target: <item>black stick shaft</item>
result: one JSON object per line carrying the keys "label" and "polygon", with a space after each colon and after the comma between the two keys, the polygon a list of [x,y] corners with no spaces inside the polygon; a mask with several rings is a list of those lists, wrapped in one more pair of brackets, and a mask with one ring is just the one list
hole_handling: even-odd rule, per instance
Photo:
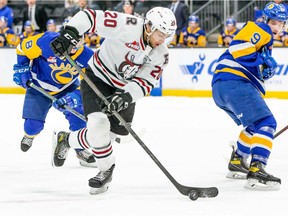
{"label": "black stick shaft", "polygon": [[[29,81],[28,81],[27,85],[32,88],[41,93],[53,101],[57,100],[57,98],[55,98],[55,97],[51,95],[43,89],[37,86],[33,83]],[[86,121],[85,117],[81,114],[76,111],[70,107],[66,105],[64,105],[64,108],[68,111],[84,121]]]}
{"label": "black stick shaft", "polygon": [[[160,162],[156,157],[149,149],[140,138],[134,131],[127,123],[118,112],[114,111],[112,112],[125,128],[135,139],[141,146],[150,157],[157,165],[168,178],[178,190],[181,194],[187,195],[185,190],[185,192],[183,192],[180,188],[182,187],[173,177]],[[75,67],[78,72],[97,95],[103,100],[106,105],[110,104],[109,103],[105,96],[102,93],[90,79],[81,69],[71,58],[68,54],[64,57],[71,63],[73,67]]]}

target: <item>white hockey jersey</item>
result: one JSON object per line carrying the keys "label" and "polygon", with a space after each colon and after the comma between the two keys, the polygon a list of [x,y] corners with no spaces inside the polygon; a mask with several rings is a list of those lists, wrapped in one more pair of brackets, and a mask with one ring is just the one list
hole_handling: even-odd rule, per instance
{"label": "white hockey jersey", "polygon": [[67,25],[75,27],[82,36],[86,31],[95,32],[105,39],[101,46],[94,54],[88,63],[95,75],[111,86],[122,89],[131,94],[134,102],[148,94],[159,80],[163,72],[163,68],[168,62],[168,48],[163,44],[152,49],[151,47],[144,43],[143,35],[144,27],[144,20],[134,16],[113,11],[88,10],[78,12],[68,23]]}

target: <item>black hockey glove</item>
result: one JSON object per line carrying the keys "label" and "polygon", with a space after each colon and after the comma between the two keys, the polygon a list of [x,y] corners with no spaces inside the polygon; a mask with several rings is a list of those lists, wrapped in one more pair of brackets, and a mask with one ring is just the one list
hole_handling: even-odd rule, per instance
{"label": "black hockey glove", "polygon": [[125,92],[122,90],[117,90],[114,94],[107,98],[107,99],[109,103],[108,105],[105,105],[104,101],[101,102],[100,105],[102,112],[108,115],[112,115],[113,113],[113,111],[119,112],[122,110],[126,109],[132,102],[132,98],[130,94],[131,93]]}
{"label": "black hockey glove", "polygon": [[62,59],[65,55],[69,55],[73,47],[77,45],[79,43],[80,39],[79,33],[76,28],[75,28],[71,26],[65,26],[65,28],[60,32],[60,36],[59,36],[50,43],[50,47],[56,56],[57,56]]}

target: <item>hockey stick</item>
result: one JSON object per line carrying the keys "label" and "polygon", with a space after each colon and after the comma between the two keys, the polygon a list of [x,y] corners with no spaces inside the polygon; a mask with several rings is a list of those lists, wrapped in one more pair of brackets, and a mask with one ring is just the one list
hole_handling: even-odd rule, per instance
{"label": "hockey stick", "polygon": [[[218,189],[215,187],[210,187],[204,188],[194,187],[190,187],[179,184],[154,155],[134,131],[127,123],[118,112],[114,111],[113,110],[113,115],[116,115],[115,116],[125,128],[134,138],[141,146],[162,171],[168,178],[181,194],[187,196],[192,200],[196,200],[199,197],[216,197],[218,194]],[[102,93],[90,79],[81,69],[71,58],[69,55],[65,55],[65,57],[78,72],[83,78],[91,88],[101,99],[106,105],[110,104],[106,98]]]}
{"label": "hockey stick", "polygon": [[280,135],[288,129],[288,125],[287,125],[279,131],[274,135],[274,139]]}
{"label": "hockey stick", "polygon": [[[29,81],[27,83],[28,86],[41,93],[53,101],[57,100],[57,98],[53,96],[48,93],[43,89],[34,84],[33,82]],[[73,114],[77,117],[81,119],[86,122],[86,120],[84,116],[73,109],[67,105],[64,105],[64,108],[68,111]]]}

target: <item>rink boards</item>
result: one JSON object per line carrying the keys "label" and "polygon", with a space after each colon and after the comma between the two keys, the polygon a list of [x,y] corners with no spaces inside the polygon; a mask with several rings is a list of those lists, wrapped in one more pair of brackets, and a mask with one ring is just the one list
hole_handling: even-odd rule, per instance
{"label": "rink boards", "polygon": [[[225,51],[225,48],[170,48],[169,64],[164,70],[162,78],[157,87],[153,91],[150,95],[157,96],[179,96],[202,97],[211,97],[211,81],[218,57]],[[275,58],[279,66],[274,77],[266,83],[267,97],[288,98],[288,63],[286,53],[288,53],[288,48],[274,48],[272,56]],[[13,81],[13,64],[15,64],[17,59],[16,56],[15,49],[11,48],[0,48],[0,69],[1,73],[0,84],[0,93],[24,93],[24,89],[17,87]]]}

